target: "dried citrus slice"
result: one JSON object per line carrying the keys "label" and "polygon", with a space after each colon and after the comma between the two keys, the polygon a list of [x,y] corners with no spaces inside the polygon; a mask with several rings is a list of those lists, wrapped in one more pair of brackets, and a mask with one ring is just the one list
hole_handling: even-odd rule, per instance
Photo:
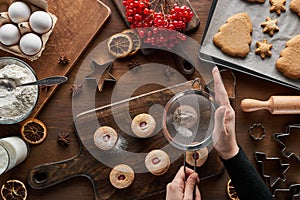
{"label": "dried citrus slice", "polygon": [[17,180],[7,180],[6,183],[2,185],[1,192],[1,197],[5,200],[25,200],[27,197],[27,190],[25,186],[21,181]]}
{"label": "dried citrus slice", "polygon": [[227,194],[231,200],[239,200],[238,195],[237,197],[237,193],[231,181],[231,179],[229,179],[229,181],[227,183],[227,189],[226,187],[227,191]]}
{"label": "dried citrus slice", "polygon": [[35,118],[30,118],[26,120],[25,120],[21,128],[21,134],[24,140],[31,144],[38,144],[44,141],[47,135],[47,129],[44,123],[41,121]]}
{"label": "dried citrus slice", "polygon": [[127,29],[121,32],[122,33],[123,33],[129,36],[131,39],[133,43],[132,51],[131,51],[129,55],[131,55],[129,56],[133,55],[140,49],[141,45],[141,41],[139,35],[136,33],[137,32],[131,29]]}
{"label": "dried citrus slice", "polygon": [[110,53],[114,56],[118,58],[122,58],[125,57],[131,53],[133,45],[133,43],[130,37],[127,35],[123,33],[118,33],[111,36],[108,41],[108,49]]}

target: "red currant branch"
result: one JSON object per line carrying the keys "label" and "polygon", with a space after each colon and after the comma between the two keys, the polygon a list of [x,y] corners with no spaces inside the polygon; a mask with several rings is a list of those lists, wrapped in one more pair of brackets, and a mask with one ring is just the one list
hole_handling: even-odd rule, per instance
{"label": "red currant branch", "polygon": [[177,3],[170,5],[169,0],[152,0],[150,3],[149,0],[123,0],[123,4],[126,10],[126,17],[132,28],[139,28],[152,27],[153,29],[146,32],[144,31],[139,31],[139,34],[142,39],[144,39],[144,43],[155,45],[159,45],[166,46],[169,48],[173,47],[174,45],[178,43],[178,39],[182,40],[184,39],[182,34],[180,35],[170,36],[166,35],[166,31],[162,31],[162,29],[174,30],[179,31],[185,31],[187,24],[193,19],[193,13],[190,8],[184,5],[180,7]]}

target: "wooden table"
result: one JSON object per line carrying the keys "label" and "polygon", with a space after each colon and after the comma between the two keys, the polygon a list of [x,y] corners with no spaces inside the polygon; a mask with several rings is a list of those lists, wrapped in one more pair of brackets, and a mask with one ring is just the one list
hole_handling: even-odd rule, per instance
{"label": "wooden table", "polygon": [[[72,98],[70,89],[75,79],[76,73],[84,56],[100,42],[106,39],[113,34],[121,31],[126,28],[125,24],[113,4],[111,0],[102,0],[111,8],[112,14],[108,22],[103,28],[89,48],[69,75],[69,81],[60,87],[43,110],[38,117],[48,126],[48,135],[46,141],[39,145],[31,145],[30,155],[26,161],[17,167],[0,176],[0,186],[8,179],[18,179],[24,182],[27,180],[28,170],[39,164],[58,161],[70,158],[76,155],[79,150],[79,144],[78,139],[74,132],[73,118],[72,113]],[[300,95],[300,91],[289,88],[234,71],[237,79],[236,86],[236,98],[231,102],[236,112],[236,130],[238,143],[242,146],[251,161],[257,166],[253,156],[255,151],[260,151],[264,152],[269,156],[275,156],[284,159],[281,155],[278,144],[273,138],[273,133],[285,133],[287,125],[299,123],[299,115],[272,115],[267,111],[262,111],[250,113],[244,113],[239,106],[242,99],[248,97],[266,100],[272,95]],[[38,190],[31,189],[28,185],[28,199],[32,200],[37,199],[94,199],[93,187],[87,178],[81,177],[76,177],[46,189]],[[199,183],[202,194],[202,199],[226,199],[225,187],[228,180],[227,172]],[[194,39],[199,42],[201,41],[212,0],[190,0],[201,21],[201,24],[198,30],[190,35]],[[251,125],[260,122],[265,126],[266,132],[266,137],[261,141],[255,141],[249,137],[248,130]],[[4,137],[19,134],[19,125],[0,125],[0,137]],[[70,145],[66,147],[57,144],[57,135],[62,132],[66,132],[70,133],[71,141]],[[98,104],[103,105],[110,103],[111,91],[106,87],[101,93]],[[114,75],[118,80],[129,68],[117,68],[112,70]],[[146,199],[164,199],[165,193],[162,193],[153,195]],[[300,175],[298,171],[291,171],[289,176],[298,177],[298,184]]]}

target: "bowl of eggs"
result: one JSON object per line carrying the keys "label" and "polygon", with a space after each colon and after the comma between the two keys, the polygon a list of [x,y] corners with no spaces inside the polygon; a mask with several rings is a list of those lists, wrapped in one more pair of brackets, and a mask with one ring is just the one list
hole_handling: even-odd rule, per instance
{"label": "bowl of eggs", "polygon": [[32,61],[38,59],[41,55],[44,48],[51,34],[57,20],[56,16],[48,12],[47,11],[47,4],[43,7],[37,7],[43,4],[38,5],[38,6],[32,3],[37,1],[26,0],[28,1],[15,1],[9,5],[7,11],[0,13],[0,49],[16,55],[22,57],[26,58]]}

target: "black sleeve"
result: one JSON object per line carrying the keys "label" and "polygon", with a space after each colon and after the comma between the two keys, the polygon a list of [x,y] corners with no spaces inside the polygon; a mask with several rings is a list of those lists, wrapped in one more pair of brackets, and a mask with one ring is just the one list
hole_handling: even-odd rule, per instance
{"label": "black sleeve", "polygon": [[262,179],[243,151],[240,146],[238,154],[232,158],[227,160],[221,159],[228,173],[237,192],[239,199],[244,200],[273,200],[273,196],[267,186]]}

